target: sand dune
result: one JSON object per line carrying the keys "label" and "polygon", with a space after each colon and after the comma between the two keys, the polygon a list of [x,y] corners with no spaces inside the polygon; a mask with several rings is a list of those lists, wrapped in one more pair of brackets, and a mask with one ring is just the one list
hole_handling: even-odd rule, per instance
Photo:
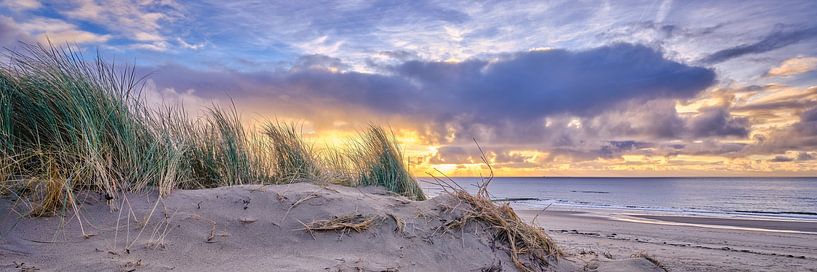
{"label": "sand dune", "polygon": [[[35,268],[43,271],[516,271],[505,245],[495,242],[485,225],[472,223],[456,232],[439,227],[447,221],[455,218],[464,204],[451,197],[444,196],[421,202],[413,202],[376,188],[322,187],[307,183],[289,185],[263,186],[238,186],[201,190],[178,190],[158,202],[154,193],[127,194],[127,202],[112,203],[126,208],[114,212],[103,198],[94,194],[85,195],[81,207],[82,228],[70,210],[66,217],[22,218],[10,212],[12,203],[7,198],[2,200],[2,241],[0,245],[0,270],[22,270]],[[662,271],[644,258],[625,258],[602,261],[582,255],[568,255],[552,261],[549,266],[537,269],[556,271],[596,270],[601,271]],[[319,220],[348,216],[359,219],[371,219],[371,224],[356,231],[350,228],[343,231],[307,231],[304,226]],[[88,238],[83,238],[83,229]]]}

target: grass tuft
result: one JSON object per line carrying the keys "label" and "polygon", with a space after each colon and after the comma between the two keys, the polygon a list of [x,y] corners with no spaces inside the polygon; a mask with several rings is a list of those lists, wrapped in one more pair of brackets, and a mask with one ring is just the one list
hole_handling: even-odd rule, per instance
{"label": "grass tuft", "polygon": [[155,161],[144,155],[144,151],[158,148],[150,129],[142,120],[146,111],[135,99],[141,81],[135,77],[133,68],[117,69],[114,64],[106,64],[100,57],[92,61],[85,61],[82,55],[70,47],[59,48],[39,44],[23,46],[26,50],[22,53],[11,52],[10,56],[11,62],[0,69],[3,110],[3,143],[21,166],[16,174],[34,177],[34,188],[46,188],[46,203],[51,203],[51,196],[63,196],[59,191],[80,188],[98,189],[111,196],[124,187],[129,187],[121,180],[140,180],[155,179],[155,169],[164,166],[154,163],[148,167],[148,161]]}
{"label": "grass tuft", "polygon": [[366,132],[362,133],[359,141],[354,144],[351,153],[351,160],[355,163],[356,169],[359,174],[358,180],[361,185],[373,185],[382,186],[391,191],[415,200],[425,200],[426,198],[418,184],[406,168],[401,151],[397,145],[395,140],[393,134],[387,132],[381,127],[371,125]]}
{"label": "grass tuft", "polygon": [[446,229],[463,229],[469,222],[483,223],[488,225],[496,240],[505,244],[513,262],[520,271],[545,271],[552,261],[557,261],[562,253],[553,240],[544,231],[541,227],[536,226],[525,223],[515,212],[508,203],[498,204],[492,201],[487,189],[493,178],[493,171],[480,146],[481,158],[491,173],[478,184],[478,190],[476,194],[471,194],[451,180],[435,177],[436,183],[447,193],[467,204],[471,208],[465,208],[462,216],[445,224]]}
{"label": "grass tuft", "polygon": [[300,134],[296,130],[295,124],[277,123],[268,123],[264,129],[264,134],[267,136],[273,151],[275,170],[275,179],[280,183],[282,182],[287,183],[302,180],[311,180],[320,177],[321,172],[314,154],[312,146],[304,142]]}
{"label": "grass tuft", "polygon": [[336,148],[319,157],[292,124],[270,123],[259,133],[246,130],[234,104],[228,109],[213,106],[207,109],[205,116],[194,120],[182,108],[168,107],[157,109],[146,104],[141,95],[143,78],[138,78],[132,66],[119,67],[105,61],[99,56],[89,60],[73,47],[55,47],[50,44],[24,44],[21,50],[8,53],[9,62],[0,64],[0,183],[0,193],[11,193],[30,199],[33,215],[47,215],[72,206],[75,190],[101,191],[111,201],[122,191],[137,191],[156,186],[163,197],[176,188],[201,188],[247,184],[264,184],[306,181],[319,182],[329,178],[331,182],[349,185],[379,185],[399,194],[418,200],[426,199],[413,178],[407,171],[394,139],[381,128],[372,126],[355,141],[357,145],[344,153]]}

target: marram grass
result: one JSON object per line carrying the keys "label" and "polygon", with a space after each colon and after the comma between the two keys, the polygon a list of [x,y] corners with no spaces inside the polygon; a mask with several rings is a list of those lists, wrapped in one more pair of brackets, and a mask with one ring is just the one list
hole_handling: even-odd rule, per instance
{"label": "marram grass", "polygon": [[365,132],[361,133],[360,139],[354,144],[349,152],[351,155],[351,161],[355,164],[358,175],[358,181],[362,185],[375,185],[382,186],[393,192],[397,193],[416,200],[426,200],[425,196],[418,184],[406,168],[402,153],[396,143],[393,134],[387,132],[381,127],[371,125]]}
{"label": "marram grass", "polygon": [[348,185],[378,185],[413,199],[426,199],[415,180],[406,170],[400,151],[393,138],[381,128],[373,126],[359,137],[351,149],[335,149],[320,155],[304,141],[294,125],[270,122],[259,131],[248,131],[242,123],[234,105],[229,110],[212,105],[201,118],[192,119],[180,108],[169,107],[158,109],[148,107],[140,95],[142,79],[136,77],[133,67],[117,67],[98,56],[91,62],[73,48],[38,44],[22,45],[22,50],[9,52],[9,61],[0,65],[0,193],[11,193],[29,200],[36,215],[44,215],[68,207],[75,190],[97,190],[114,199],[122,191],[136,191],[155,186],[163,196],[176,188],[200,188],[247,184],[271,184],[303,181],[330,182]]}
{"label": "marram grass", "polygon": [[301,180],[317,179],[322,173],[317,164],[317,158],[314,154],[314,148],[303,141],[294,124],[277,123],[268,123],[264,128],[263,133],[267,136],[273,151],[275,170],[277,179],[289,182]]}

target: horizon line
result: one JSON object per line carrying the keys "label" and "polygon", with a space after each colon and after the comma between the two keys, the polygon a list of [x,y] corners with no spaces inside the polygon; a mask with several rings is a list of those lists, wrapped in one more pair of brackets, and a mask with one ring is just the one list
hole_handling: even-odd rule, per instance
{"label": "horizon line", "polygon": [[[670,179],[674,178],[679,179],[717,178],[750,178],[754,179],[765,178],[787,178],[810,179],[817,179],[817,176],[495,176],[492,178],[556,178],[579,179],[608,179],[619,178],[642,179]],[[484,178],[486,177],[474,176],[448,176],[451,178]],[[416,176],[416,178],[434,178],[430,176]]]}

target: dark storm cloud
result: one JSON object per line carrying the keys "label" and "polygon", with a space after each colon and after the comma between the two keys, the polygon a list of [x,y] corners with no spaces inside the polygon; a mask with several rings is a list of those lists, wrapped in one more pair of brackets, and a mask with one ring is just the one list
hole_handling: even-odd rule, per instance
{"label": "dark storm cloud", "polygon": [[472,113],[478,121],[494,122],[504,119],[531,120],[555,113],[568,113],[586,116],[598,113],[617,103],[635,98],[647,99],[662,98],[689,98],[713,84],[716,75],[711,70],[689,66],[665,59],[658,51],[640,45],[619,44],[585,51],[575,52],[560,50],[539,51],[519,53],[509,58],[491,63],[480,59],[457,63],[410,61],[394,68],[395,72],[417,83],[424,93],[436,95],[444,102],[436,111],[449,113],[464,112]]}
{"label": "dark storm cloud", "polygon": [[722,108],[715,109],[709,109],[704,111],[697,116],[689,120],[689,130],[693,135],[695,137],[716,137],[731,136],[746,137],[749,132],[749,120],[746,118],[736,117],[732,117],[726,109]]}
{"label": "dark storm cloud", "polygon": [[636,149],[649,147],[653,145],[648,143],[635,141],[631,140],[626,140],[624,141],[609,141],[608,144],[609,142],[608,148],[610,149],[621,150],[632,150]]}
{"label": "dark storm cloud", "polygon": [[[335,73],[324,69],[292,69],[266,73],[242,73],[234,71],[201,72],[177,66],[162,66],[153,77],[160,87],[173,87],[180,90],[193,89],[206,96],[227,93],[238,98],[249,93],[260,96],[286,95],[366,107],[387,114],[415,114],[449,122],[457,116],[466,116],[473,122],[497,125],[504,121],[535,120],[551,114],[567,113],[586,116],[598,113],[617,103],[635,98],[646,100],[657,98],[690,98],[714,83],[715,73],[708,69],[689,66],[663,58],[659,51],[639,45],[618,44],[585,51],[574,52],[563,50],[540,51],[519,53],[498,61],[471,60],[458,63],[411,61],[393,67],[393,74],[372,74],[352,72]],[[310,56],[308,60],[324,63],[333,59],[326,57]]]}
{"label": "dark storm cloud", "polygon": [[817,146],[817,107],[813,107],[803,112],[800,116],[800,121],[791,126],[790,133],[799,136],[800,140],[805,140],[810,139],[811,145],[808,146]]}
{"label": "dark storm cloud", "polygon": [[645,142],[641,142],[630,140],[626,140],[624,141],[610,141],[605,145],[601,147],[598,151],[601,157],[611,157],[619,155],[628,152],[643,148],[650,147],[653,145]]}
{"label": "dark storm cloud", "polygon": [[790,126],[778,129],[773,131],[767,136],[761,136],[757,138],[758,144],[752,147],[753,151],[771,153],[800,150],[813,150],[817,149],[817,106],[806,110],[800,114],[800,120]]}
{"label": "dark storm cloud", "polygon": [[151,78],[161,88],[173,88],[181,91],[191,89],[196,90],[197,95],[207,98],[223,98],[228,95],[239,101],[243,100],[259,100],[273,106],[280,103],[279,98],[287,96],[288,103],[300,103],[303,107],[314,106],[308,103],[321,103],[336,106],[348,105],[363,106],[375,111],[394,114],[417,112],[417,107],[412,96],[416,91],[407,80],[390,76],[352,72],[336,73],[327,69],[325,60],[332,60],[330,58],[311,57],[307,60],[301,61],[291,69],[278,71],[246,73],[228,70],[220,71],[199,71],[176,65],[166,65],[153,70]]}
{"label": "dark storm cloud", "polygon": [[756,42],[742,45],[718,51],[707,56],[702,61],[706,63],[717,63],[745,55],[763,53],[787,46],[801,41],[807,39],[813,38],[817,36],[817,27],[804,28],[792,30],[785,30],[777,29],[760,40]]}
{"label": "dark storm cloud", "polygon": [[593,132],[593,134],[601,136],[605,138],[628,137],[638,137],[652,139],[672,139],[681,137],[685,133],[686,125],[685,121],[677,112],[675,108],[675,101],[671,99],[660,99],[662,100],[640,101],[634,101],[619,105],[611,109],[604,114],[594,117],[587,122],[586,129]]}
{"label": "dark storm cloud", "polygon": [[817,121],[817,107],[814,107],[803,112],[800,117],[801,117],[801,122],[808,122]]}
{"label": "dark storm cloud", "polygon": [[[311,109],[364,109],[382,116],[399,116],[416,121],[422,140],[431,143],[453,143],[470,144],[472,138],[495,144],[534,144],[544,147],[568,148],[590,144],[596,148],[607,140],[628,137],[643,139],[686,137],[688,125],[675,111],[673,100],[691,98],[715,83],[713,70],[690,66],[664,58],[659,51],[640,45],[618,44],[584,51],[551,50],[515,53],[493,61],[475,59],[456,63],[424,61],[407,61],[393,66],[383,73],[336,72],[329,68],[342,68],[344,64],[333,58],[317,55],[303,57],[291,67],[267,72],[247,73],[235,71],[197,71],[180,66],[168,65],[159,67],[153,77],[159,88],[172,87],[178,91],[195,90],[196,95],[208,98],[224,97],[227,93],[239,103],[248,101],[272,109],[304,110]],[[734,120],[718,115],[721,119],[700,120],[696,128],[712,136],[742,134]],[[612,109],[624,112],[613,118],[592,120]],[[584,125],[580,128],[570,128],[570,116],[580,117]],[[606,156],[612,151],[608,148],[595,153]],[[668,101],[664,103],[650,102],[655,100]],[[726,128],[714,128],[720,123]]]}

